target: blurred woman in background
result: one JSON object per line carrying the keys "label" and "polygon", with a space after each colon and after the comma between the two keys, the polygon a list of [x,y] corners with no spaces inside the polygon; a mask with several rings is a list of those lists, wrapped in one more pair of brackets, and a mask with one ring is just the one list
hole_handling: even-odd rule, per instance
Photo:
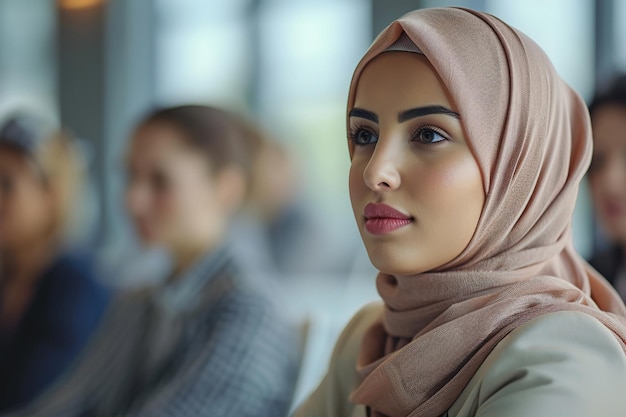
{"label": "blurred woman in background", "polygon": [[602,249],[598,248],[589,262],[607,278],[626,301],[626,267],[625,263],[626,241],[626,75],[616,79],[605,92],[596,96],[589,107],[593,126],[594,148],[593,158],[589,171],[589,177],[595,211],[603,232],[608,239],[608,245]]}
{"label": "blurred woman in background", "polygon": [[88,354],[76,371],[59,389],[19,415],[65,416],[199,416],[282,416],[288,411],[296,375],[296,353],[291,326],[281,318],[254,283],[243,278],[224,244],[226,231],[231,218],[244,201],[250,170],[244,132],[237,118],[219,109],[202,106],[183,106],[156,111],[139,124],[131,140],[127,156],[127,207],[140,238],[147,246],[161,246],[171,253],[173,268],[165,282],[118,296]]}
{"label": "blurred woman in background", "polygon": [[294,280],[308,274],[328,272],[338,266],[333,257],[327,253],[329,244],[325,243],[324,228],[316,222],[311,209],[300,193],[303,187],[298,162],[288,147],[269,135],[257,125],[242,119],[241,125],[246,130],[247,146],[250,151],[251,180],[245,204],[230,228],[231,244],[237,256],[242,259],[242,266],[246,272],[255,271],[265,271],[268,279],[273,280],[281,278]]}
{"label": "blurred woman in background", "polygon": [[72,363],[83,349],[100,319],[109,298],[106,290],[97,282],[91,259],[86,253],[79,253],[67,246],[67,232],[74,217],[81,177],[84,173],[84,165],[74,139],[65,132],[48,130],[44,123],[26,114],[9,119],[0,131],[0,412],[23,405],[39,394],[59,377]]}

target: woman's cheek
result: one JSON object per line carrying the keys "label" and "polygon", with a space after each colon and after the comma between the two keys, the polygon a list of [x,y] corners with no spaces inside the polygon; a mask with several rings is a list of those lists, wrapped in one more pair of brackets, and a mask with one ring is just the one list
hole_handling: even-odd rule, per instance
{"label": "woman's cheek", "polygon": [[448,158],[444,161],[440,161],[437,165],[424,170],[421,182],[421,190],[430,196],[429,200],[436,209],[446,211],[462,209],[463,206],[481,204],[484,199],[484,193],[482,189],[482,180],[479,171],[475,162],[472,158],[465,155],[454,155],[454,157]]}
{"label": "woman's cheek", "polygon": [[362,203],[361,200],[365,193],[366,186],[363,177],[364,167],[365,169],[364,163],[358,159],[353,159],[352,164],[350,168],[349,175],[349,192],[352,206],[356,216],[356,212],[360,209],[359,205]]}
{"label": "woman's cheek", "polygon": [[421,238],[427,238],[442,258],[438,266],[450,261],[460,254],[467,245],[475,233],[484,203],[484,194],[481,176],[476,163],[470,154],[447,159],[423,171],[421,181],[421,193],[419,201],[423,219],[422,225],[424,234]]}

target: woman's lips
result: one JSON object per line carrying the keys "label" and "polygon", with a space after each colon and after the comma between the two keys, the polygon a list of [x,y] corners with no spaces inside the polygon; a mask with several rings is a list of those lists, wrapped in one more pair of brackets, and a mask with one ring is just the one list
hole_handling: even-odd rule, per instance
{"label": "woman's lips", "polygon": [[368,203],[364,208],[365,228],[369,233],[376,235],[380,235],[389,233],[407,225],[413,222],[414,218],[403,213],[385,204]]}

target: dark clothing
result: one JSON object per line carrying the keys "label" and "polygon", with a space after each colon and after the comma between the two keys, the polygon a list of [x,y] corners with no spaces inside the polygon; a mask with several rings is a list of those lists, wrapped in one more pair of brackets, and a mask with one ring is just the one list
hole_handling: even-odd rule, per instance
{"label": "dark clothing", "polygon": [[0,412],[21,406],[33,400],[64,373],[76,359],[86,345],[102,316],[110,297],[108,291],[97,281],[94,267],[90,257],[83,255],[64,253],[56,258],[48,268],[43,272],[29,306],[14,332],[10,335],[0,333]]}
{"label": "dark clothing", "polygon": [[616,245],[606,250],[598,253],[590,260],[591,265],[595,267],[610,283],[615,289],[624,301],[626,301],[626,266],[624,262],[624,255],[623,248]]}
{"label": "dark clothing", "polygon": [[590,264],[599,272],[615,287],[617,276],[620,269],[624,263],[623,254],[623,249],[616,245],[603,251],[595,253],[589,261]]}
{"label": "dark clothing", "polygon": [[153,287],[119,295],[109,309],[100,330],[73,373],[42,400],[14,415],[52,417],[101,417],[122,416],[145,417],[193,417],[197,416],[232,417],[280,417],[286,415],[294,388],[297,368],[295,334],[291,325],[276,312],[269,301],[249,282],[241,279],[226,250],[221,249],[213,252],[180,276]]}

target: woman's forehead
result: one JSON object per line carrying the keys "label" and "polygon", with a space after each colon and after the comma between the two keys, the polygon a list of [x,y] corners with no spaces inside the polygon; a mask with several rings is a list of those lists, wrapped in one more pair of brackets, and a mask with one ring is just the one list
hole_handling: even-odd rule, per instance
{"label": "woman's forehead", "polygon": [[387,110],[400,111],[425,105],[437,105],[452,109],[452,105],[445,87],[432,67],[422,55],[404,52],[385,52],[376,57],[365,66],[356,87],[354,103],[354,108],[367,107],[380,111]]}

